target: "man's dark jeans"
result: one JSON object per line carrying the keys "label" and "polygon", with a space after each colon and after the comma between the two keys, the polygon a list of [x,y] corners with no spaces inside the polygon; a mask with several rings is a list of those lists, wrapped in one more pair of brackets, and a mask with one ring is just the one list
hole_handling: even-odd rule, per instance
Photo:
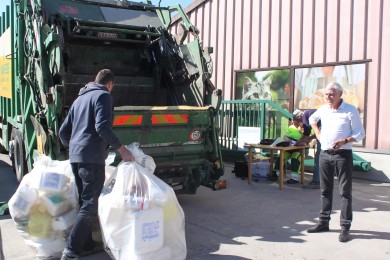
{"label": "man's dark jeans", "polygon": [[352,150],[341,150],[336,153],[331,154],[326,151],[321,151],[320,156],[320,160],[319,167],[320,165],[321,191],[321,203],[320,222],[329,222],[332,209],[333,194],[334,176],[337,176],[339,183],[339,192],[341,199],[341,207],[340,224],[341,228],[349,230],[352,222],[352,177],[353,161]]}
{"label": "man's dark jeans", "polygon": [[73,163],[71,164],[79,195],[80,209],[75,223],[70,233],[64,253],[65,254],[70,257],[78,256],[82,251],[88,248],[91,249],[94,243],[92,239],[92,229],[93,223],[97,215],[98,205],[98,200],[104,184],[105,174],[105,165],[86,163]]}

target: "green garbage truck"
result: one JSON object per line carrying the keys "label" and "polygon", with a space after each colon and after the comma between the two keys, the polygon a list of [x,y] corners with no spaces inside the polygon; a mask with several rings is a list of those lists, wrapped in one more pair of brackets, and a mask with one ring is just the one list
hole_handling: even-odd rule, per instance
{"label": "green garbage truck", "polygon": [[[157,166],[154,174],[173,187],[177,193],[195,194],[198,187],[202,185],[216,190],[226,188],[227,183],[219,178],[224,175],[224,168],[216,123],[216,116],[221,100],[221,91],[213,86],[210,80],[212,74],[211,47],[202,47],[198,29],[191,23],[179,4],[167,7],[153,6],[149,0],[142,3],[120,0],[9,0],[9,5],[0,20],[0,151],[9,153],[18,180],[31,170],[35,158],[43,154],[58,160],[66,160],[68,155],[59,138],[59,129],[79,91],[85,84],[92,81],[99,70],[109,68],[115,73],[115,87],[112,93],[114,100],[114,114],[113,129],[123,144],[138,142],[145,153],[153,157]],[[169,30],[174,15],[181,16],[182,24],[174,36]]]}

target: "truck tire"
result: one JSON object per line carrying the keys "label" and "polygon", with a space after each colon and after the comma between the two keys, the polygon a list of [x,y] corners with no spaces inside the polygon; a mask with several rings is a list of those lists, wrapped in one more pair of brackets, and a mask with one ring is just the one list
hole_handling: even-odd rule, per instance
{"label": "truck tire", "polygon": [[3,154],[7,153],[7,150],[3,147],[4,146],[0,144],[0,153]]}
{"label": "truck tire", "polygon": [[[0,153],[2,154],[7,153],[7,151],[3,145],[1,143],[0,146]],[[2,137],[2,130],[0,127],[0,137]],[[0,118],[0,124],[4,123],[1,121],[1,116]]]}
{"label": "truck tire", "polygon": [[23,136],[22,132],[18,129],[14,128],[11,133],[11,140],[14,141],[13,149],[12,153],[13,153],[11,158],[12,160],[12,166],[15,172],[17,180],[20,182],[25,174],[27,173],[27,166],[25,153],[25,149],[23,140]]}

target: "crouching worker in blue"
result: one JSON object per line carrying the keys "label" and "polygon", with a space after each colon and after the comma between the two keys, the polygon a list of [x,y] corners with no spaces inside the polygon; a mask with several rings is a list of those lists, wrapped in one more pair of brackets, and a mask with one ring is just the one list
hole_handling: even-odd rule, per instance
{"label": "crouching worker in blue", "polygon": [[[334,175],[339,179],[339,192],[341,200],[341,209],[340,220],[341,232],[339,236],[339,242],[347,242],[350,238],[349,232],[352,221],[352,178],[353,166],[352,143],[361,141],[365,137],[365,133],[359,113],[356,107],[347,103],[342,99],[343,89],[340,84],[333,82],[326,86],[325,91],[325,97],[328,103],[319,108],[309,119],[311,125],[321,143],[321,151],[319,161],[320,182],[321,196],[321,209],[318,224],[306,231],[310,233],[329,231],[329,222],[331,218],[333,195]],[[318,127],[319,120],[321,120],[321,131]]]}
{"label": "crouching worker in blue", "polygon": [[134,159],[131,153],[119,140],[112,131],[113,115],[113,99],[110,93],[113,89],[114,81],[113,73],[107,69],[103,69],[97,75],[95,81],[89,83],[79,91],[78,97],[73,103],[65,120],[60,129],[60,138],[64,146],[69,148],[69,156],[71,165],[79,195],[79,200],[80,206],[76,221],[72,229],[68,238],[66,247],[61,258],[62,260],[71,259],[78,259],[82,252],[93,250],[96,245],[92,238],[92,224],[97,216],[98,204],[98,199],[103,187],[105,176],[105,160],[108,155],[108,150],[110,146],[119,152],[124,161],[133,161]]}

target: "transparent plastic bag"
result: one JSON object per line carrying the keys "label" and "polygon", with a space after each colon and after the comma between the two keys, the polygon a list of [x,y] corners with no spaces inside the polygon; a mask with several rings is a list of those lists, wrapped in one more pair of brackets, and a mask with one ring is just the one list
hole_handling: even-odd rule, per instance
{"label": "transparent plastic bag", "polygon": [[[172,188],[151,173],[151,169],[138,163],[137,159],[135,162],[123,162],[119,164],[116,170],[106,182],[99,200],[99,209],[98,213],[102,231],[103,239],[109,254],[115,259],[186,259],[186,247],[184,223],[184,213],[178,202],[175,194]],[[156,167],[151,156],[147,160],[147,164]],[[142,154],[132,153],[135,158],[146,158]],[[133,147],[139,147],[139,144]]]}
{"label": "transparent plastic bag", "polygon": [[153,174],[156,167],[156,165],[152,157],[143,153],[142,149],[140,148],[140,144],[137,142],[135,142],[128,145],[126,147],[132,154],[136,162],[143,166],[145,168],[149,171],[149,173]]}
{"label": "transparent plastic bag", "polygon": [[15,193],[11,198],[9,202],[9,207],[11,216],[25,241],[29,246],[35,249],[39,258],[51,258],[60,257],[65,247],[68,234],[73,223],[68,219],[69,212],[73,212],[77,210],[78,206],[78,196],[77,189],[69,161],[56,161],[47,156],[42,156],[37,159],[31,172],[24,177]]}

